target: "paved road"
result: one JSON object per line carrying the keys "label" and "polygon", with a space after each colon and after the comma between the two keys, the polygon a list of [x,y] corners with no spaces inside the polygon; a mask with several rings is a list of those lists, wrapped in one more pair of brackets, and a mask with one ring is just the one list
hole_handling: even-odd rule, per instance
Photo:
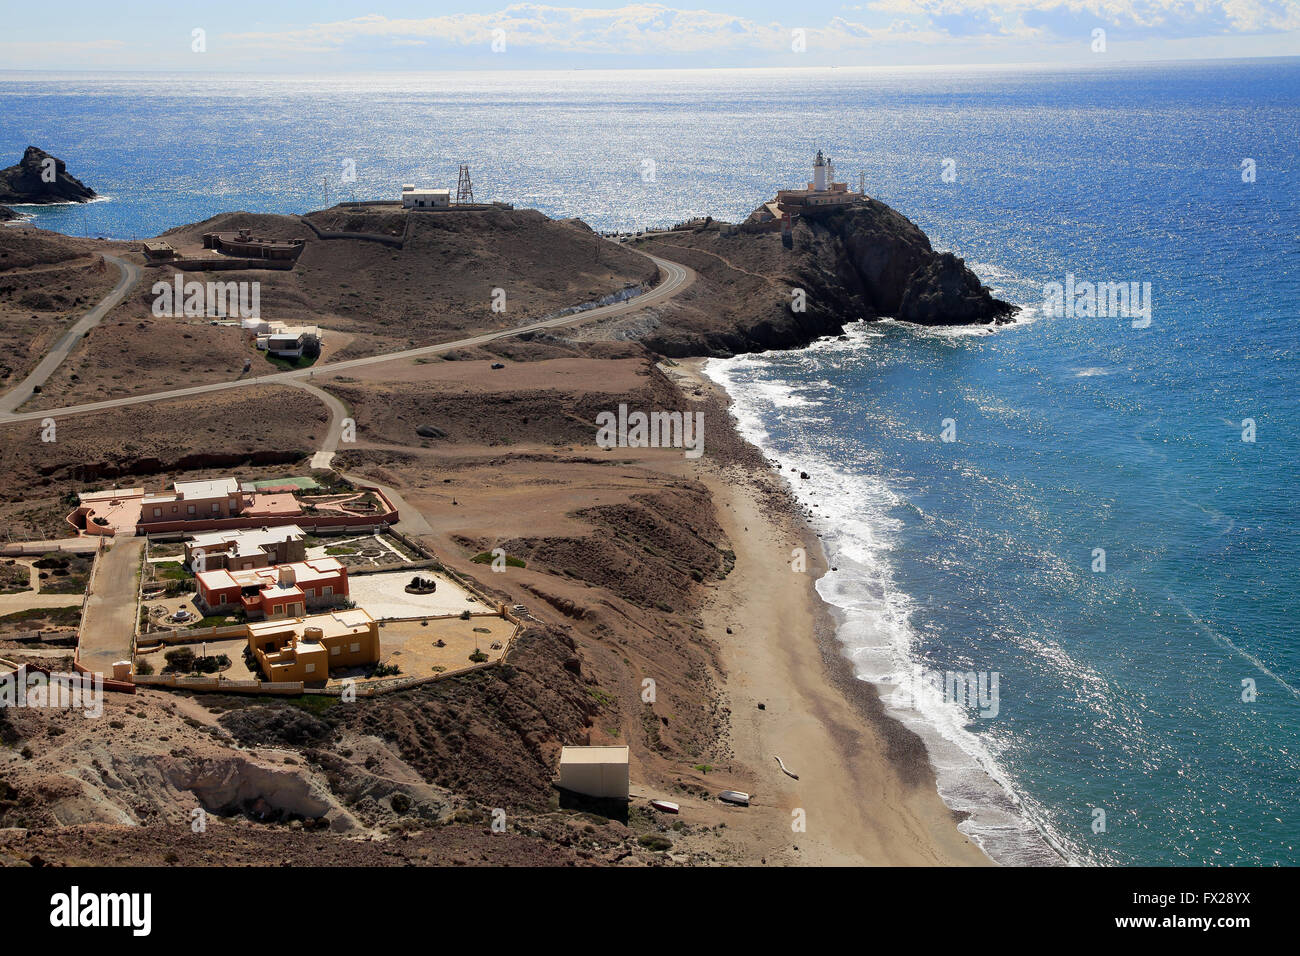
{"label": "paved road", "polygon": [[287,380],[284,384],[299,388],[313,395],[326,406],[330,414],[330,419],[327,425],[326,434],[319,447],[310,460],[309,467],[313,470],[330,468],[341,437],[342,420],[347,416],[346,408],[338,398],[313,384],[299,380]]}
{"label": "paved road", "polygon": [[[0,397],[0,417],[11,413],[32,396],[35,387],[43,385],[50,376],[67,357],[80,339],[92,328],[96,326],[107,313],[120,302],[141,276],[140,269],[135,264],[111,255],[104,255],[105,259],[119,269],[121,276],[115,287],[59,340],[35,368],[22,382]],[[48,413],[37,413],[37,417],[45,417]]]}
{"label": "paved road", "polygon": [[83,599],[83,594],[70,594],[27,591],[0,595],[0,616],[40,608],[55,608],[79,606]]}
{"label": "paved road", "polygon": [[137,571],[141,566],[146,538],[118,536],[114,538],[112,545],[100,558],[80,629],[79,648],[79,662],[89,671],[111,676],[114,661],[131,659],[133,638],[136,628]]}
{"label": "paved road", "polygon": [[654,289],[627,301],[444,343],[350,360],[328,363],[310,368],[127,397],[59,408],[21,413],[12,412],[18,403],[0,404],[0,425],[63,417],[121,407],[200,395],[253,385],[288,385],[361,367],[443,353],[457,349],[477,346],[530,332],[576,325],[637,311],[671,298],[692,283],[696,274],[690,268],[647,254],[660,268],[663,279]]}

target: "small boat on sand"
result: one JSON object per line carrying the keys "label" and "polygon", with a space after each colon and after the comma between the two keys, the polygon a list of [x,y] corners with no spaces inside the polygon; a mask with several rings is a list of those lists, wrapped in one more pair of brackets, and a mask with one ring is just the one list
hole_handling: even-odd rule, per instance
{"label": "small boat on sand", "polygon": [[651,807],[662,812],[673,814],[679,814],[680,808],[677,803],[665,800],[654,799],[649,801]]}
{"label": "small boat on sand", "polygon": [[718,799],[724,802],[742,806],[748,806],[750,801],[750,795],[744,792],[731,790],[724,790],[718,794]]}

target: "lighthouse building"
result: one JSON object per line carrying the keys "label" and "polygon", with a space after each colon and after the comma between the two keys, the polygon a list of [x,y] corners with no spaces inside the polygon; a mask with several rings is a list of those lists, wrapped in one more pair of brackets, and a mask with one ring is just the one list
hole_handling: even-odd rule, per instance
{"label": "lighthouse building", "polygon": [[751,230],[771,230],[779,228],[788,232],[794,219],[810,210],[825,207],[847,205],[864,202],[867,198],[863,190],[854,192],[849,190],[847,183],[835,181],[835,167],[829,158],[819,149],[813,163],[813,178],[801,189],[779,190],[774,199],[766,202],[752,213],[745,223],[745,227]]}

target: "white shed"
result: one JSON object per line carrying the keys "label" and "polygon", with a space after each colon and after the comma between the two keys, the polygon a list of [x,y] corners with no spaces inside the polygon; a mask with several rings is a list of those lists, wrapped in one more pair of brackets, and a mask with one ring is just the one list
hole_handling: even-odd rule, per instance
{"label": "white shed", "polygon": [[450,207],[450,191],[446,189],[417,189],[404,186],[401,195],[402,204],[406,208],[439,208],[444,209]]}
{"label": "white shed", "polygon": [[561,753],[559,787],[573,792],[599,798],[628,799],[630,782],[629,769],[629,748],[625,746],[564,746]]}

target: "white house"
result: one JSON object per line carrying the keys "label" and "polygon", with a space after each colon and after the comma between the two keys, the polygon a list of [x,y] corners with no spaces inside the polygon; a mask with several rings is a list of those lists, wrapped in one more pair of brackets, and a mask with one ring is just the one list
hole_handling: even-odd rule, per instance
{"label": "white house", "polygon": [[404,208],[432,208],[445,209],[450,207],[450,191],[446,189],[418,189],[412,184],[406,184],[402,186],[401,200]]}
{"label": "white house", "polygon": [[280,321],[265,322],[265,331],[258,331],[256,343],[257,347],[279,357],[298,358],[302,356],[304,348],[310,343],[320,343],[323,339],[322,329],[315,326],[290,326]]}

